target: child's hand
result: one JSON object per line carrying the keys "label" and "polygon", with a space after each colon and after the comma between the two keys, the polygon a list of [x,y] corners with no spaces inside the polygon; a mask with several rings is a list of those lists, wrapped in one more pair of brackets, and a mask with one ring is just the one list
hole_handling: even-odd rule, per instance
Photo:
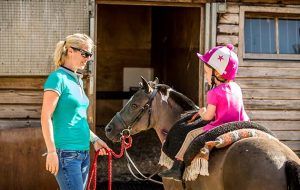
{"label": "child's hand", "polygon": [[198,114],[201,116],[205,111],[206,113],[206,108],[204,107],[203,107],[199,109]]}
{"label": "child's hand", "polygon": [[195,119],[199,116],[199,112],[195,113],[197,114],[194,114],[190,120],[188,120],[188,124],[189,124],[195,121]]}
{"label": "child's hand", "polygon": [[206,113],[206,109],[207,108],[203,107],[201,108],[200,108],[198,112],[195,114],[193,116],[188,122],[188,124],[189,124],[195,121],[196,118],[200,116],[201,118],[203,113],[204,114],[205,111]]}

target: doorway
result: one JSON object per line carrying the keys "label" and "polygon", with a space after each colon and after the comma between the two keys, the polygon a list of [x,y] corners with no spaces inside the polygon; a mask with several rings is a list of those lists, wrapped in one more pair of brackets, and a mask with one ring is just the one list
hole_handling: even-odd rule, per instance
{"label": "doorway", "polygon": [[[200,20],[201,7],[179,7],[155,6],[115,5],[97,4],[97,37],[96,41],[97,49],[97,57],[96,88],[97,92],[96,121],[97,126],[105,126],[115,114],[118,111],[123,107],[123,99],[128,98],[128,92],[124,91],[123,87],[124,83],[124,69],[129,68],[150,68],[153,74],[150,80],[154,77],[158,77],[160,82],[168,85],[192,99],[197,104],[199,104],[199,96],[201,92],[201,78],[199,78],[199,66],[196,52],[199,52],[200,44]],[[136,73],[135,77],[139,77],[139,73]]]}

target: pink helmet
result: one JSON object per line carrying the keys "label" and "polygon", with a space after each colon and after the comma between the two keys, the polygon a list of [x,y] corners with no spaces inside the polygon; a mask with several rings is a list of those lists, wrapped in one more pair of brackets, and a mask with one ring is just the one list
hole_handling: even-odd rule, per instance
{"label": "pink helmet", "polygon": [[226,45],[228,46],[218,46],[213,48],[207,52],[203,55],[197,53],[197,56],[204,62],[213,68],[220,73],[223,78],[229,80],[233,80],[235,77],[238,70],[238,59],[236,54],[232,51],[235,47],[231,44]]}

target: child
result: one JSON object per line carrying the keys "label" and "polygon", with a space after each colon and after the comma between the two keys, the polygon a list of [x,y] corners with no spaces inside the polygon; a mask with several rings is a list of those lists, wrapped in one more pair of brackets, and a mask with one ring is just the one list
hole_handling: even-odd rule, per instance
{"label": "child", "polygon": [[173,178],[176,180],[181,180],[184,167],[183,157],[190,144],[197,136],[225,123],[236,121],[248,121],[249,119],[244,109],[241,90],[238,84],[233,81],[235,78],[238,68],[238,60],[237,56],[233,51],[233,45],[229,44],[226,46],[221,46],[215,47],[203,55],[197,54],[200,59],[204,62],[204,69],[205,77],[208,83],[212,87],[207,94],[207,108],[201,108],[192,118],[189,122],[193,122],[197,116],[201,116],[202,120],[213,121],[203,127],[192,130],[188,133],[180,149],[175,157],[174,163],[171,169],[160,173],[160,177]]}

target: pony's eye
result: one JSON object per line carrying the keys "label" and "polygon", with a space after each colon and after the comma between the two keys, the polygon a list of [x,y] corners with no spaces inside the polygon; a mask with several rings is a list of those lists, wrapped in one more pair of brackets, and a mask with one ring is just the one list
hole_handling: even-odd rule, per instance
{"label": "pony's eye", "polygon": [[137,109],[139,107],[135,104],[132,104],[131,107],[133,109]]}

